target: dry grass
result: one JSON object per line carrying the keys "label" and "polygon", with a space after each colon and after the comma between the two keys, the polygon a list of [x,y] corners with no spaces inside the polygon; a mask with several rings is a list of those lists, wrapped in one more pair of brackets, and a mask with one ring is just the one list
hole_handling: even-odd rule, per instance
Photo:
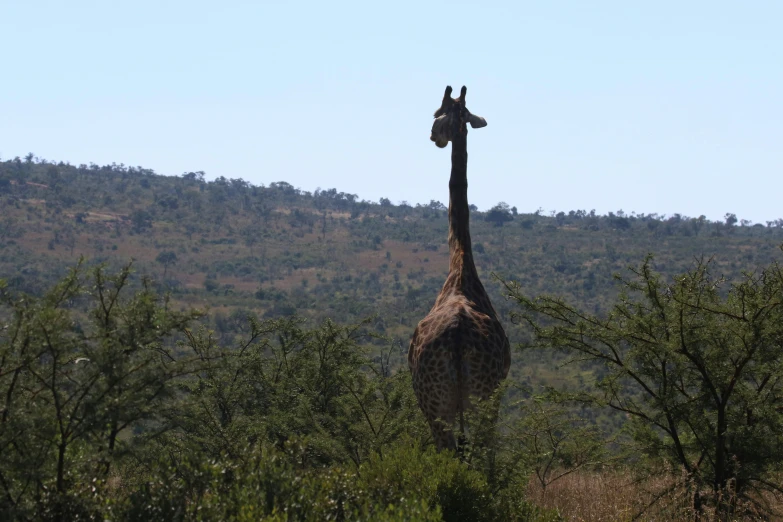
{"label": "dry grass", "polygon": [[[557,509],[566,520],[591,522],[640,520],[649,521],[693,521],[692,498],[683,485],[682,477],[664,473],[644,480],[639,480],[629,471],[585,472],[568,475],[548,486],[545,492],[533,476],[528,487],[527,496],[532,502],[542,507]],[[783,520],[783,515],[773,516],[760,516],[748,505],[727,520]],[[783,498],[766,495],[760,500],[772,511],[779,514],[783,513]],[[724,520],[707,511],[702,520]]]}

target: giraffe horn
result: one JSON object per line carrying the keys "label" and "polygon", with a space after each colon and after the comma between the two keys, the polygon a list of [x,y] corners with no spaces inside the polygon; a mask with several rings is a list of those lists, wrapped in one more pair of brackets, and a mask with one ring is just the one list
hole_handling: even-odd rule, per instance
{"label": "giraffe horn", "polygon": [[451,95],[452,91],[452,87],[447,85],[444,95],[441,106],[438,108],[434,114],[434,117],[437,118],[445,113],[447,109],[452,101]]}

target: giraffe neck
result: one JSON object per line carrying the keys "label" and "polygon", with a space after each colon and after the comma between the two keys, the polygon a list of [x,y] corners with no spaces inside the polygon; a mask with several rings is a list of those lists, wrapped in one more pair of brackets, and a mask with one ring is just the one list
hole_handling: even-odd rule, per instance
{"label": "giraffe neck", "polygon": [[464,285],[474,278],[478,279],[473,259],[469,227],[469,208],[467,196],[467,161],[466,134],[460,133],[452,140],[451,175],[449,183],[450,199],[448,212],[449,224],[449,232],[448,239],[450,255],[450,275],[456,276],[454,283]]}

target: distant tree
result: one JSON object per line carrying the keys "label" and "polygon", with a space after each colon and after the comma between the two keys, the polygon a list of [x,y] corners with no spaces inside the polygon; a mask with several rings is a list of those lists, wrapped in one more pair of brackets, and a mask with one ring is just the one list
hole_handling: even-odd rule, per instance
{"label": "distant tree", "polygon": [[535,224],[535,220],[532,216],[528,218],[523,218],[521,222],[520,223],[521,227],[526,230],[529,230],[533,228]]}
{"label": "distant tree", "polygon": [[631,228],[631,223],[629,219],[623,214],[615,214],[609,211],[608,216],[612,227],[621,230],[627,230]]}
{"label": "distant tree", "polygon": [[173,194],[169,194],[161,197],[157,199],[157,204],[165,209],[169,209],[174,210],[179,207],[179,201],[177,197]]}
{"label": "distant tree", "polygon": [[694,229],[695,234],[697,235],[707,222],[707,220],[706,216],[702,215],[701,215],[697,218],[692,220],[691,222]]}
{"label": "distant tree", "polygon": [[206,291],[212,293],[218,290],[220,286],[217,280],[208,276],[205,279],[203,284]]}
{"label": "distant tree", "polygon": [[726,213],[724,217],[725,221],[727,227],[731,227],[737,223],[738,219],[736,215],[732,213]]}
{"label": "distant tree", "polygon": [[167,272],[168,267],[176,264],[177,260],[177,256],[175,252],[171,251],[162,251],[156,256],[156,261],[164,266],[164,270],[163,279],[165,280]]}
{"label": "distant tree", "polygon": [[439,211],[447,210],[447,208],[444,204],[439,201],[433,200],[432,200],[425,206],[429,209]]}
{"label": "distant tree", "polygon": [[73,226],[69,223],[61,228],[55,232],[55,242],[62,244],[68,248],[69,248],[70,254],[73,255],[77,239],[76,233]]}
{"label": "distant tree", "polygon": [[131,221],[134,231],[139,232],[143,232],[144,230],[152,227],[152,215],[145,210],[138,209],[133,212],[131,216]]}
{"label": "distant tree", "polygon": [[47,181],[50,188],[56,188],[61,178],[59,170],[56,166],[52,165],[47,170]]}
{"label": "distant tree", "polygon": [[15,237],[19,230],[18,225],[17,227],[18,220],[10,216],[6,216],[0,220],[0,243],[8,239]]}
{"label": "distant tree", "polygon": [[254,256],[254,246],[258,243],[259,239],[258,232],[256,227],[248,227],[242,230],[242,236],[244,244],[249,248],[250,254],[252,256]]}
{"label": "distant tree", "polygon": [[485,220],[492,223],[496,226],[501,227],[506,222],[513,220],[513,216],[508,204],[504,202],[500,202],[486,213]]}

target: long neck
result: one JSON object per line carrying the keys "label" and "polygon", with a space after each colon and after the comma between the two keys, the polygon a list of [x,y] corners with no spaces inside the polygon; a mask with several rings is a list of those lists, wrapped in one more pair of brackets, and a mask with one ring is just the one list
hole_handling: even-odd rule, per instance
{"label": "long neck", "polygon": [[452,162],[451,175],[449,183],[450,199],[448,212],[449,224],[449,234],[448,239],[450,255],[450,272],[476,271],[473,261],[469,225],[469,209],[467,195],[467,161],[466,134],[459,133],[452,141]]}

